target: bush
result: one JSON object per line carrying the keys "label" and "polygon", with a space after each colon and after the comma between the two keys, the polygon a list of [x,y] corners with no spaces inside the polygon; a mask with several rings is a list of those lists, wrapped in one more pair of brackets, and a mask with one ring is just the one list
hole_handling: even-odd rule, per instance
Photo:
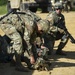
{"label": "bush", "polygon": [[7,12],[6,3],[7,5],[7,0],[0,0],[0,15],[2,15],[6,13]]}
{"label": "bush", "polygon": [[0,0],[0,6],[5,5],[7,4],[7,0]]}
{"label": "bush", "polygon": [[6,14],[7,12],[7,10],[6,5],[2,5],[4,6],[0,6],[0,15]]}

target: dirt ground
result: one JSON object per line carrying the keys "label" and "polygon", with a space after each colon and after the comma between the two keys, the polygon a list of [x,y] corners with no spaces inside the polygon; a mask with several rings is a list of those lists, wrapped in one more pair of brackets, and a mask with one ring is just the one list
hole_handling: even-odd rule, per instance
{"label": "dirt ground", "polygon": [[[44,75],[42,74],[47,75],[75,75],[75,44],[72,44],[70,41],[69,39],[69,41],[63,50],[64,51],[66,52],[67,56],[58,56],[54,54],[50,57],[50,59],[52,63],[51,68],[50,66],[50,71],[44,71],[38,72],[37,70],[28,72],[29,73],[23,72],[15,71],[15,67],[11,67],[9,63],[0,63],[0,75]],[[63,15],[64,13],[67,28],[70,33],[71,33],[74,38],[75,36],[75,12],[70,12],[68,13],[64,12]],[[45,19],[45,18],[47,14],[47,13],[42,14],[38,13],[36,14],[40,16],[44,19]],[[58,41],[56,41],[55,46],[57,46],[60,40]],[[4,34],[0,29],[0,34],[3,35]],[[54,51],[55,53],[55,50]]]}

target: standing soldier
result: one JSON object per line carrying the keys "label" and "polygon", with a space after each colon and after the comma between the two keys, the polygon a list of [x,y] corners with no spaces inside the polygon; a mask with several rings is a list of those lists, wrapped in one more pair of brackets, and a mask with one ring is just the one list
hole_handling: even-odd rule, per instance
{"label": "standing soldier", "polygon": [[68,12],[70,11],[68,10],[72,10],[71,0],[64,0],[63,2],[64,10]]}
{"label": "standing soldier", "polygon": [[68,0],[68,5],[70,9],[71,12],[72,9],[71,0]]}
{"label": "standing soldier", "polygon": [[67,13],[69,11],[68,8],[68,0],[65,0],[64,3],[64,9]]}

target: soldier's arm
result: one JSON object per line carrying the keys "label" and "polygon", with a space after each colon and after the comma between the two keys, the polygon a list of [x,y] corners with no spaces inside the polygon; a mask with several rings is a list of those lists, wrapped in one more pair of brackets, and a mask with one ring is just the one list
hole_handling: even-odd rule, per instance
{"label": "soldier's arm", "polygon": [[60,28],[54,25],[55,23],[55,16],[53,14],[49,14],[51,15],[48,15],[46,19],[50,22],[50,27],[48,33],[54,32],[52,33],[54,33],[61,30],[62,32],[64,31]]}
{"label": "soldier's arm", "polygon": [[66,25],[65,22],[65,18],[63,14],[62,17],[59,21],[58,23],[58,27],[66,31],[67,31]]}

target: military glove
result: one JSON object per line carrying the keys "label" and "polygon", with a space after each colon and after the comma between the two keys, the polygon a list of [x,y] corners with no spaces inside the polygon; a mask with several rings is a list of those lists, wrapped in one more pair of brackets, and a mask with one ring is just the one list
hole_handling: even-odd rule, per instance
{"label": "military glove", "polygon": [[30,60],[31,64],[34,64],[35,62],[34,56],[32,56],[34,55],[30,56]]}

